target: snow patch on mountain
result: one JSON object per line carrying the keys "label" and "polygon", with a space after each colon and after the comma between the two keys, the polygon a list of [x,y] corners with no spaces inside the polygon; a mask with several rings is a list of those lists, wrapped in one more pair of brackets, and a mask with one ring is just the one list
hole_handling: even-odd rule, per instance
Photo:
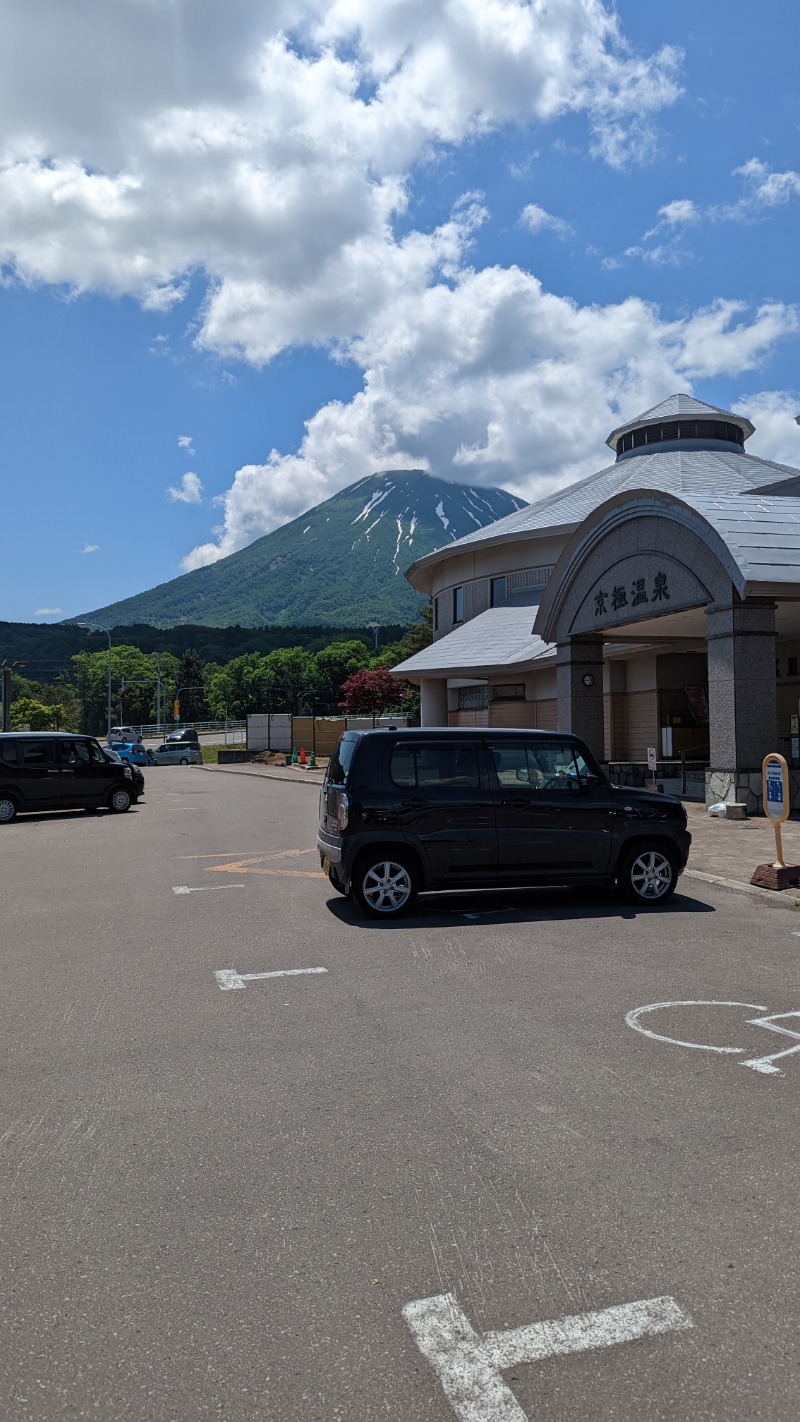
{"label": "snow patch on mountain", "polygon": [[435,509],[436,513],[444,527],[445,531],[448,529],[450,521],[444,512],[444,505],[442,500],[440,499]]}

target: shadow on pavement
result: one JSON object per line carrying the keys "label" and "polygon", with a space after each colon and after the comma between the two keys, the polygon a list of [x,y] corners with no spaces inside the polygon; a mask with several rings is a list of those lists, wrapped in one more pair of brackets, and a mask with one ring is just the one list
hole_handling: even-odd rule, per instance
{"label": "shadow on pavement", "polygon": [[328,911],[338,919],[354,927],[390,929],[427,925],[478,922],[482,924],[571,920],[618,919],[629,920],[657,914],[667,919],[675,915],[715,913],[713,906],[678,890],[665,906],[654,908],[640,908],[623,900],[614,890],[595,887],[572,887],[568,889],[539,888],[461,892],[444,892],[422,895],[410,913],[387,919],[362,916],[348,898],[334,894],[327,902]]}

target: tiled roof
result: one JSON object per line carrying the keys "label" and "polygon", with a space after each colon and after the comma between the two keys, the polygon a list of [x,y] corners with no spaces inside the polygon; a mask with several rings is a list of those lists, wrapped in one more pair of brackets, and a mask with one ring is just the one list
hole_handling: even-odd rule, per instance
{"label": "tiled roof", "polygon": [[475,668],[481,668],[480,673],[511,668],[555,657],[555,648],[531,633],[541,591],[517,595],[504,605],[488,609],[439,640],[392,669],[392,675],[415,676],[427,671],[454,675],[463,669],[467,675],[475,675]]}
{"label": "tiled roof", "polygon": [[689,497],[696,495],[727,496],[749,493],[763,486],[775,487],[785,480],[792,481],[786,494],[794,495],[799,474],[797,469],[728,448],[686,450],[656,450],[619,461],[582,480],[525,507],[418,560],[408,572],[434,564],[444,557],[451,557],[478,544],[577,525],[604,501],[628,489],[647,488]]}
{"label": "tiled roof", "polygon": [[685,499],[720,534],[747,584],[770,583],[800,584],[800,498],[749,495],[731,499],[697,496]]}

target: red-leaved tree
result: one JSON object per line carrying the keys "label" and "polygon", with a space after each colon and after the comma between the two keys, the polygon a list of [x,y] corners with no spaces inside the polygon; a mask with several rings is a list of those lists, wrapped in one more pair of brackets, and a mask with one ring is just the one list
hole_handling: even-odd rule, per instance
{"label": "red-leaved tree", "polygon": [[341,687],[342,699],[339,704],[347,715],[363,715],[376,716],[401,707],[406,693],[405,684],[392,677],[385,666],[380,666],[371,670],[365,669],[359,670],[348,677]]}

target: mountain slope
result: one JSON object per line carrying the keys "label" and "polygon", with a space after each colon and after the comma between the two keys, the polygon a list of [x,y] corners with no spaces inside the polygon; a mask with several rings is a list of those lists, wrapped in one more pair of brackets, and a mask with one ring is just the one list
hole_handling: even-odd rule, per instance
{"label": "mountain slope", "polygon": [[377,623],[402,623],[413,619],[421,599],[402,574],[416,558],[522,507],[522,502],[504,491],[449,483],[418,470],[401,470],[369,475],[301,516],[224,559],[181,576],[138,595],[81,615],[83,621],[97,620],[111,627],[143,622],[159,628],[191,623],[209,626],[316,625],[346,627]]}

